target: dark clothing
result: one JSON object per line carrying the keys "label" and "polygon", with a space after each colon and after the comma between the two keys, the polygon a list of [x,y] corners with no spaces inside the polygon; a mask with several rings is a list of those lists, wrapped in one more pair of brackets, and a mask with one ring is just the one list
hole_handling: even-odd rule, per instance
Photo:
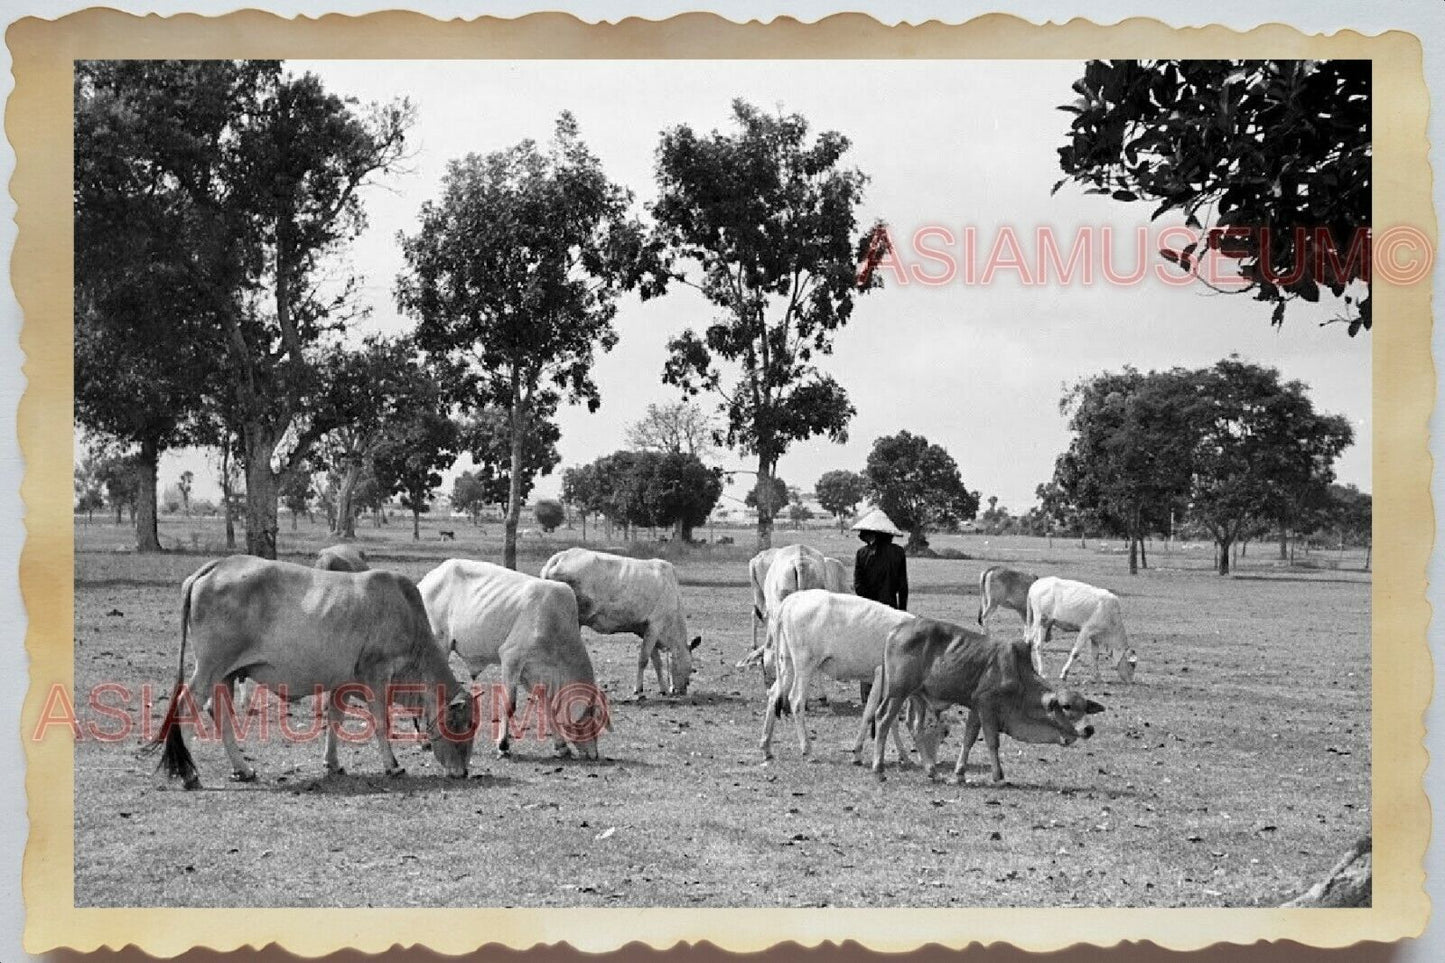
{"label": "dark clothing", "polygon": [[884,543],[876,541],[859,549],[856,555],[853,579],[853,586],[855,594],[901,610],[907,610],[908,588],[906,554],[902,547],[890,542]]}

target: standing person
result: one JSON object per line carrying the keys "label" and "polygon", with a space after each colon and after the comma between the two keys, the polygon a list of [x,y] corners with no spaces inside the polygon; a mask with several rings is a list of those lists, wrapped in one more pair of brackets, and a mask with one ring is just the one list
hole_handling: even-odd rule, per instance
{"label": "standing person", "polygon": [[[883,511],[875,509],[854,523],[853,528],[865,544],[856,552],[852,586],[857,595],[906,612],[909,593],[906,556],[902,547],[893,543],[893,538],[904,535]],[[866,705],[871,687],[870,683],[860,681],[860,696]]]}

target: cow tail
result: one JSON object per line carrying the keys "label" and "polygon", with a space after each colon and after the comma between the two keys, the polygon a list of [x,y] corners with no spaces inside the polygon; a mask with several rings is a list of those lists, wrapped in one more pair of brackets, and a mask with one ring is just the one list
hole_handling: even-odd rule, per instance
{"label": "cow tail", "polygon": [[987,586],[988,575],[995,568],[991,566],[984,569],[979,576],[979,607],[977,619],[977,623],[981,626],[983,625],[983,615],[987,600]]}
{"label": "cow tail", "polygon": [[195,573],[186,580],[183,591],[183,602],[181,620],[181,639],[177,677],[168,708],[160,729],[154,740],[154,745],[163,747],[162,756],[157,768],[164,768],[168,777],[181,777],[188,787],[198,783],[198,771],[193,758],[185,744],[178,721],[180,698],[184,689],[185,654],[188,638],[188,631],[193,587],[196,581],[217,563],[213,562]]}

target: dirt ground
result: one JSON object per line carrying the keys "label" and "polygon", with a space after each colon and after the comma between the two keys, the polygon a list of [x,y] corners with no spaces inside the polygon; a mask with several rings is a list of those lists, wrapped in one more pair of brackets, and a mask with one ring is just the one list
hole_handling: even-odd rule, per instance
{"label": "dirt ground", "polygon": [[[322,743],[253,738],[245,746],[262,778],[252,785],[234,785],[218,742],[192,743],[206,789],[188,794],[158,775],[137,730],[118,740],[80,739],[75,754],[75,900],[79,906],[1256,906],[1276,904],[1316,880],[1370,823],[1370,582],[1358,556],[1315,555],[1282,568],[1271,545],[1251,546],[1235,578],[1212,575],[1209,545],[1153,549],[1150,570],[1131,578],[1118,545],[975,536],[937,538],[969,560],[911,560],[912,611],[971,625],[976,614],[978,572],[996,562],[1088,581],[1118,592],[1140,664],[1135,685],[1079,676],[1080,689],[1107,706],[1094,739],[1066,748],[1003,743],[1008,785],[992,786],[981,743],[970,760],[969,785],[930,784],[915,766],[877,783],[848,754],[859,717],[856,686],[828,685],[829,705],[809,710],[815,758],[801,759],[789,720],[777,729],[775,762],[764,767],[758,749],[764,694],[757,672],[732,667],[750,646],[749,532],[737,531],[737,545],[671,551],[679,570],[692,633],[704,636],[690,694],[679,700],[659,698],[650,670],[645,701],[630,700],[637,639],[583,632],[615,721],[597,763],[554,760],[549,744],[522,741],[509,762],[479,743],[468,781],[446,781],[431,754],[414,745],[397,747],[407,778],[387,779],[372,744],[342,745],[346,776],[324,777]],[[163,519],[164,556],[128,552],[129,531],[100,518],[77,526],[75,680],[81,717],[110,733],[120,724],[83,705],[96,685],[150,686],[158,722],[176,672],[181,579],[219,551],[215,520]],[[446,556],[499,560],[499,527],[428,520],[420,543],[401,522],[358,532],[374,564],[418,578]],[[282,556],[305,563],[329,539],[304,519],[295,533],[282,521]],[[779,541],[803,540],[850,562],[856,543],[848,534],[821,530],[779,533]],[[577,531],[525,540],[522,567],[533,573]],[[989,621],[995,634],[1021,634],[1021,620],[1005,610]],[[1056,635],[1047,656],[1055,673],[1073,639]],[[950,766],[963,726],[956,709],[943,757]],[[457,542],[440,542],[437,528],[456,528]],[[298,727],[311,718],[304,702],[292,714]]]}

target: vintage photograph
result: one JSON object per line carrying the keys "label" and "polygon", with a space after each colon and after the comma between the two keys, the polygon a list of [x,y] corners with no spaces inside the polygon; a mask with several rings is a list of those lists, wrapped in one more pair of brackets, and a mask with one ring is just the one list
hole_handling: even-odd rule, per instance
{"label": "vintage photograph", "polygon": [[74,685],[45,695],[41,724],[74,735],[73,903],[79,908],[490,907],[1352,907],[1372,905],[1372,284],[1420,284],[1432,238],[1406,225],[1372,226],[1372,66],[1369,60],[80,60],[74,62]]}

